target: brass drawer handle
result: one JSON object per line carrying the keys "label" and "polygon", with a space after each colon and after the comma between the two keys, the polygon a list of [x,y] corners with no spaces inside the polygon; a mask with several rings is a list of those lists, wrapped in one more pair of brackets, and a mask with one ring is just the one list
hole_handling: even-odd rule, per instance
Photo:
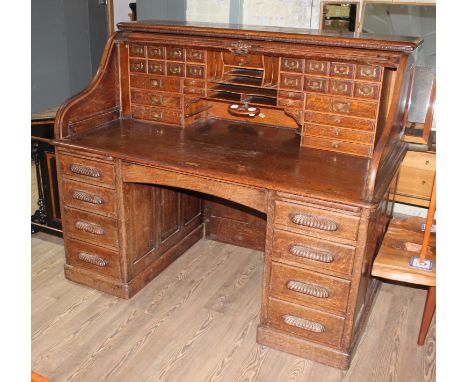
{"label": "brass drawer handle", "polygon": [[183,51],[180,49],[175,49],[171,51],[170,55],[171,57],[180,58],[183,56]]}
{"label": "brass drawer handle", "polygon": [[297,87],[298,85],[298,79],[296,78],[289,78],[285,77],[283,83],[287,86],[292,86]]}
{"label": "brass drawer handle", "polygon": [[144,65],[146,65],[142,62],[135,62],[131,64],[131,69],[134,71],[144,71]]}
{"label": "brass drawer handle", "polygon": [[75,190],[72,195],[72,198],[77,200],[82,201],[93,204],[101,205],[105,203],[104,202],[103,198],[97,195],[93,195],[85,192],[83,191]]}
{"label": "brass drawer handle", "polygon": [[75,227],[80,230],[85,231],[85,232],[97,235],[102,235],[106,234],[104,228],[97,224],[79,220],[75,223]]}
{"label": "brass drawer handle", "polygon": [[180,66],[177,66],[173,67],[169,67],[168,70],[170,74],[181,74],[182,70],[182,67]]}
{"label": "brass drawer handle", "polygon": [[376,68],[371,68],[367,67],[365,68],[361,68],[361,69],[360,73],[362,77],[371,78],[375,78],[377,74],[377,72]]}
{"label": "brass drawer handle", "polygon": [[290,215],[290,220],[295,224],[325,231],[335,231],[339,228],[336,222],[330,219],[318,217],[314,215],[307,214],[301,213],[295,213]]}
{"label": "brass drawer handle", "polygon": [[162,57],[163,55],[163,48],[149,48],[148,53],[149,51],[149,56],[156,57]]}
{"label": "brass drawer handle", "polygon": [[199,67],[190,67],[188,70],[190,75],[197,76],[202,76],[202,69]]}
{"label": "brass drawer handle", "polygon": [[189,58],[197,60],[203,60],[203,52],[201,51],[190,51],[189,56]]}
{"label": "brass drawer handle", "polygon": [[149,103],[152,105],[162,105],[163,101],[163,96],[161,95],[150,95],[149,98]]}
{"label": "brass drawer handle", "polygon": [[284,66],[288,69],[298,69],[299,67],[299,62],[298,60],[290,59],[285,59],[284,62]]}
{"label": "brass drawer handle", "polygon": [[325,263],[331,263],[335,260],[333,255],[329,251],[320,250],[296,244],[294,244],[289,247],[289,251],[292,255],[308,259]]}
{"label": "brass drawer handle", "polygon": [[333,112],[338,112],[349,113],[351,105],[349,101],[336,101],[332,100],[330,104],[330,110]]}
{"label": "brass drawer handle", "polygon": [[150,79],[150,87],[153,88],[162,88],[163,86],[163,80],[161,79]]}
{"label": "brass drawer handle", "polygon": [[333,88],[334,91],[337,92],[346,93],[348,90],[348,84],[341,84],[343,83],[338,84],[334,83]]}
{"label": "brass drawer handle", "polygon": [[104,259],[98,256],[89,253],[83,252],[78,253],[78,258],[83,261],[100,267],[106,267],[109,263]]}
{"label": "brass drawer handle", "polygon": [[144,51],[143,47],[137,47],[133,46],[132,49],[132,53],[135,54],[140,55],[144,53]]}
{"label": "brass drawer handle", "polygon": [[345,75],[349,74],[349,67],[347,66],[334,66],[334,68],[333,70],[335,74],[340,74]]}
{"label": "brass drawer handle", "polygon": [[162,110],[161,112],[153,112],[155,111],[151,112],[151,119],[157,121],[161,121],[163,118],[163,114]]}
{"label": "brass drawer handle", "polygon": [[70,171],[73,173],[80,175],[89,176],[89,177],[98,178],[102,176],[101,172],[96,168],[84,166],[76,164],[72,164],[70,167]]}
{"label": "brass drawer handle", "polygon": [[294,280],[290,280],[286,285],[288,289],[297,292],[319,298],[325,298],[323,299],[329,298],[330,294],[328,290],[325,288],[315,284],[309,284]]}
{"label": "brass drawer handle", "polygon": [[315,62],[311,62],[310,64],[309,62],[309,69],[311,70],[320,71],[324,71],[324,63]]}
{"label": "brass drawer handle", "polygon": [[283,322],[288,325],[307,330],[312,332],[321,333],[325,332],[326,330],[325,326],[319,323],[291,315],[283,315],[282,318]]}
{"label": "brass drawer handle", "polygon": [[360,86],[362,87],[358,87],[358,94],[361,95],[366,96],[370,96],[374,95],[374,90],[372,87],[368,86]]}
{"label": "brass drawer handle", "polygon": [[322,88],[322,83],[318,81],[310,81],[307,83],[307,87],[308,87],[312,90],[321,90]]}
{"label": "brass drawer handle", "polygon": [[149,66],[149,68],[150,72],[161,73],[165,72],[164,71],[163,66],[161,63],[151,63]]}

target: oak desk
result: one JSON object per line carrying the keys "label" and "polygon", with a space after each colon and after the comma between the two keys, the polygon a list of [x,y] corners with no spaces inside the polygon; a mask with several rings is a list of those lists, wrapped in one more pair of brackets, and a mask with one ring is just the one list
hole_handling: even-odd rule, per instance
{"label": "oak desk", "polygon": [[262,313],[257,338],[259,343],[340,368],[348,368],[352,351],[364,325],[378,285],[370,276],[372,261],[392,213],[395,179],[407,146],[400,140],[406,111],[412,65],[411,53],[421,43],[420,39],[349,35],[328,35],[308,30],[196,24],[148,23],[120,23],[120,30],[109,39],[97,76],[85,90],[62,106],[56,118],[55,135],[66,254],[66,278],[123,298],[130,298],[195,242],[205,236],[265,250]]}

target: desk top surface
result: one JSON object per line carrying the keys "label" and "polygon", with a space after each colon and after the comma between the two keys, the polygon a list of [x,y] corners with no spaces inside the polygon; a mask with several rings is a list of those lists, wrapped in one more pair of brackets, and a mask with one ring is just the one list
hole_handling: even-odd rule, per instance
{"label": "desk top surface", "polygon": [[370,205],[364,201],[369,159],[308,148],[299,146],[300,137],[291,129],[284,129],[263,125],[217,119],[205,119],[183,129],[176,127],[143,122],[131,119],[121,119],[61,141],[61,146],[84,148],[97,153],[131,161],[137,163],[215,178],[255,187],[332,200],[359,205]]}

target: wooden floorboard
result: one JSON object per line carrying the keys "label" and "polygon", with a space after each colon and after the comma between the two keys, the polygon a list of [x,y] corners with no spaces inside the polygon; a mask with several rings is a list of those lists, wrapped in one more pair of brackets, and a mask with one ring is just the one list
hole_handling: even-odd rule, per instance
{"label": "wooden floorboard", "polygon": [[63,273],[64,255],[62,239],[42,233],[32,235],[32,324],[31,328],[32,348],[32,369],[52,381],[121,381],[228,382],[232,381],[299,382],[431,381],[435,381],[435,319],[432,324],[424,347],[418,347],[416,343],[426,292],[422,289],[384,283],[380,289],[369,321],[348,371],[342,371],[255,344],[256,328],[259,322],[263,253],[202,239],[130,300],[122,300],[66,280]]}

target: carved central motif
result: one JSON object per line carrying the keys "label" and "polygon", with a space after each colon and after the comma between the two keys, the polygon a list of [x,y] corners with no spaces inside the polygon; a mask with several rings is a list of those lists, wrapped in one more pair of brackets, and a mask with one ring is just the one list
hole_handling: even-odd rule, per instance
{"label": "carved central motif", "polygon": [[252,47],[252,45],[248,43],[245,43],[241,41],[236,42],[232,43],[231,42],[231,46],[229,49],[231,52],[237,55],[247,55]]}

